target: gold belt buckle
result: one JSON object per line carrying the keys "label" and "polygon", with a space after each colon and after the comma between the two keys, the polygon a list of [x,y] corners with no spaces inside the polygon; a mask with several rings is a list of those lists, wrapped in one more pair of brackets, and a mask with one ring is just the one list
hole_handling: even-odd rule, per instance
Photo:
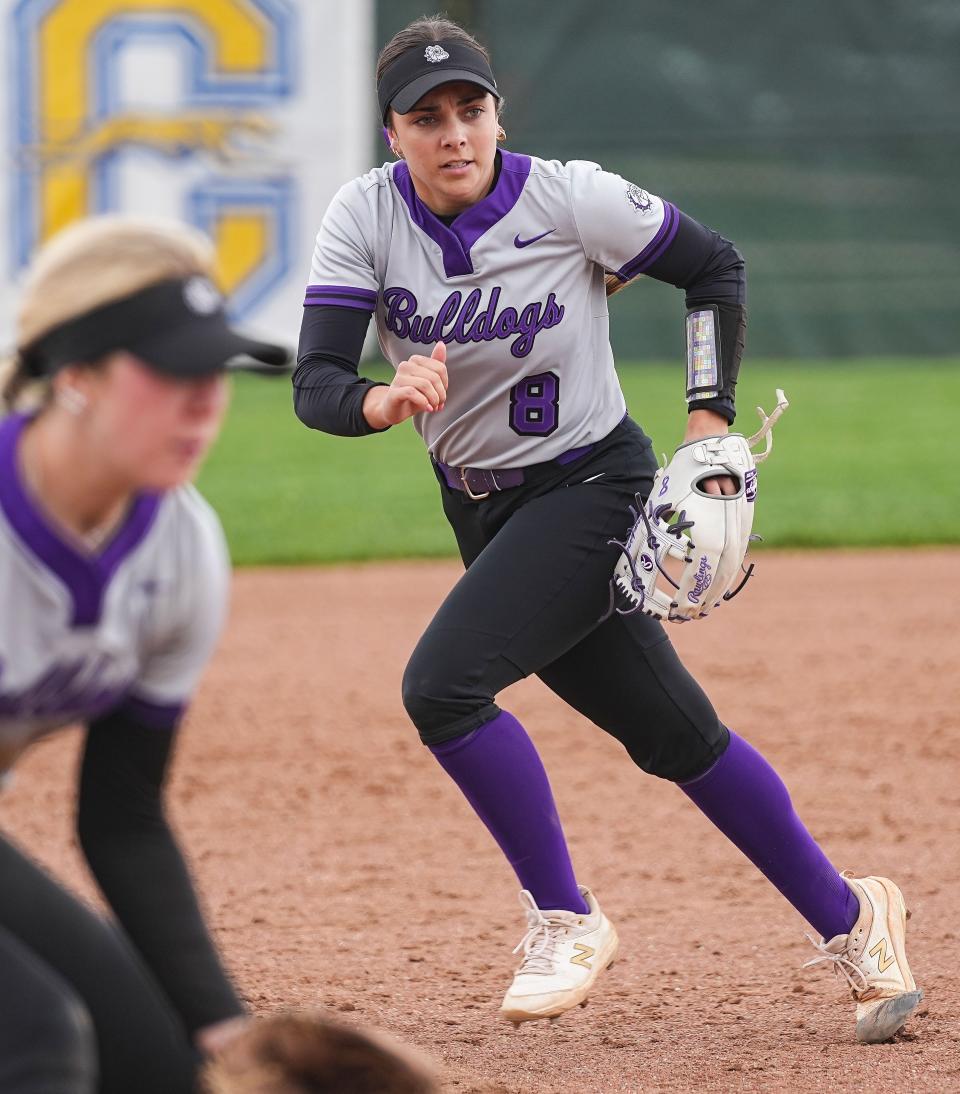
{"label": "gold belt buckle", "polygon": [[465,492],[470,499],[476,501],[483,500],[490,496],[490,491],[480,494],[474,494],[471,489],[467,481],[466,474],[469,468],[460,467],[460,478]]}

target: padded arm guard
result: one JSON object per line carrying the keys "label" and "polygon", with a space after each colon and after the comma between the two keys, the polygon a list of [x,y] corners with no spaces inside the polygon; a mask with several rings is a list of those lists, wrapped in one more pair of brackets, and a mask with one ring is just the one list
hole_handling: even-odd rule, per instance
{"label": "padded arm guard", "polygon": [[741,305],[718,304],[714,303],[690,307],[686,317],[687,373],[686,397],[689,411],[706,407],[722,412],[729,422],[733,420],[734,395],[744,346],[744,335],[746,323],[745,310]]}

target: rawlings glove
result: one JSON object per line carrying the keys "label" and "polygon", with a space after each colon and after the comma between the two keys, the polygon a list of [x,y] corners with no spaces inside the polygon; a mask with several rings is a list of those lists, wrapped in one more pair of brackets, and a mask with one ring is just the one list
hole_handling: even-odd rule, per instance
{"label": "rawlings glove", "polygon": [[[637,611],[671,621],[682,622],[706,616],[712,608],[735,596],[753,573],[753,564],[744,569],[744,560],[751,539],[760,538],[751,534],[757,487],[757,466],[772,450],[772,427],[789,404],[782,390],[777,389],[777,406],[769,417],[758,407],[762,428],[748,439],[737,433],[698,439],[679,446],[670,462],[658,470],[646,504],[638,494],[633,526],[625,542],[610,541],[622,549],[611,583],[611,609],[625,615]],[[738,488],[733,495],[715,495],[703,489],[704,480],[723,475],[732,477]],[[766,450],[755,455],[751,448],[766,437]]]}

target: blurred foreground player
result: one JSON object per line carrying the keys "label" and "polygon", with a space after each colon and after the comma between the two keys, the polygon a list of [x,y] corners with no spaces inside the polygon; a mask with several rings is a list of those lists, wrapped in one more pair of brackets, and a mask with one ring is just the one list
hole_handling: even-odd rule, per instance
{"label": "blurred foreground player", "polygon": [[77,813],[78,841],[117,921],[99,916],[62,888],[8,840],[0,837],[0,1090],[5,1094],[180,1094],[194,1089],[199,1055],[216,1048],[244,1022],[242,1006],[211,941],[180,850],[164,816],[163,788],[178,725],[219,635],[227,601],[229,564],[217,516],[189,483],[218,431],[227,402],[226,363],[240,353],[281,365],[285,350],[243,337],[227,325],[219,294],[210,282],[213,252],[205,237],[172,223],[104,217],[67,229],[40,251],[27,276],[17,318],[17,353],[2,377],[7,416],[0,423],[0,778],[6,783],[19,755],[38,738],[70,723],[86,726]]}

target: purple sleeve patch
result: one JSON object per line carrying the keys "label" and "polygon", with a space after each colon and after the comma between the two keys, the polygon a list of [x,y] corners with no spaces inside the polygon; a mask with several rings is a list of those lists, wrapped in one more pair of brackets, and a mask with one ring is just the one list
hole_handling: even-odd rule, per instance
{"label": "purple sleeve patch", "polygon": [[186,710],[186,702],[169,704],[157,703],[129,693],[116,708],[117,712],[128,716],[133,720],[149,728],[161,730],[171,730],[175,728]]}
{"label": "purple sleeve patch", "polygon": [[347,307],[371,312],[376,309],[377,295],[375,291],[358,287],[353,287],[330,285],[308,285],[303,306],[325,305]]}

